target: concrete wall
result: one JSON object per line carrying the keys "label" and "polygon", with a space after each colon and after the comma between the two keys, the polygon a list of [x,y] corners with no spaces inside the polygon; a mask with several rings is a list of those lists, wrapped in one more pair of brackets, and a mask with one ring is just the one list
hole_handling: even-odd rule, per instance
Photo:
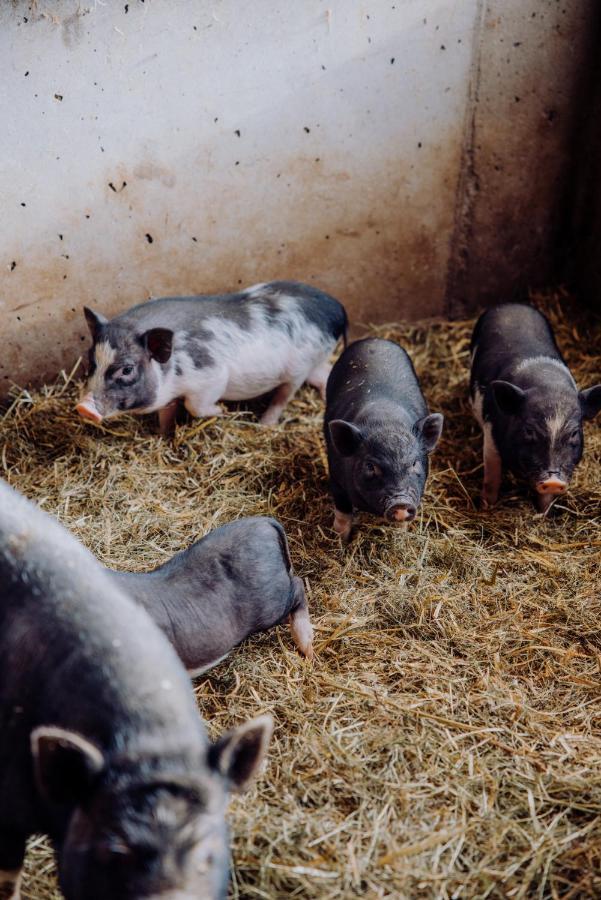
{"label": "concrete wall", "polygon": [[146,297],[174,293],[222,291],[273,278],[295,278],[319,284],[341,298],[357,321],[462,313],[527,283],[548,281],[554,274],[554,242],[571,139],[578,72],[586,63],[593,0],[301,0],[254,0],[169,0],[14,2],[0,5],[0,75],[3,130],[0,134],[0,325],[4,339],[0,363],[0,394],[11,384],[52,377],[75,360],[88,340],[80,308],[84,303],[110,314]]}

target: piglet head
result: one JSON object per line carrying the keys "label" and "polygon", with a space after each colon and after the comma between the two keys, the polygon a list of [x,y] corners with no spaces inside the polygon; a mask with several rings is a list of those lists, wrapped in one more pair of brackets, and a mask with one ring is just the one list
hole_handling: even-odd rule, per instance
{"label": "piglet head", "polygon": [[394,522],[409,522],[414,518],[421,500],[428,471],[428,454],[435,448],[441,433],[444,418],[441,414],[431,414],[420,419],[412,428],[391,426],[384,424],[378,427],[371,426],[362,428],[343,420],[332,420],[329,424],[329,432],[336,451],[344,458],[347,468],[347,481],[354,504],[359,508],[367,510]]}
{"label": "piglet head", "polygon": [[264,757],[272,730],[272,719],[264,715],[224,735],[194,767],[176,760],[157,766],[155,753],[146,760],[110,763],[96,747],[81,736],[58,728],[40,727],[31,734],[37,788],[53,813],[61,815],[66,824],[65,836],[57,848],[60,885],[66,900],[192,900],[200,897],[212,900],[226,897],[229,871],[229,845],[225,814],[228,793],[245,789]]}
{"label": "piglet head", "polygon": [[126,325],[109,321],[103,316],[84,307],[84,311],[93,342],[88,355],[88,377],[76,409],[81,416],[97,423],[124,412],[149,412],[156,408],[156,401],[162,375],[161,366],[166,364],[171,357],[173,334],[168,328],[153,328],[139,334]]}
{"label": "piglet head", "polygon": [[526,389],[507,381],[497,380],[490,385],[496,409],[501,415],[496,432],[499,448],[506,463],[513,472],[526,480],[537,494],[550,497],[564,493],[583,452],[583,419],[594,417],[601,407],[601,384],[579,393],[576,388],[543,386],[539,385]]}

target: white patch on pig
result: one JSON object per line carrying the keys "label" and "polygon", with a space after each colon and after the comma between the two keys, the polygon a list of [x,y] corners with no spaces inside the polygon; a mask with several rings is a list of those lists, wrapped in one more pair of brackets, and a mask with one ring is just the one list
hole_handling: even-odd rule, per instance
{"label": "white patch on pig", "polygon": [[471,403],[474,416],[480,425],[483,433],[483,461],[484,469],[482,490],[481,494],[484,507],[487,508],[494,505],[497,501],[501,483],[502,471],[501,458],[492,434],[492,422],[484,420],[483,407],[484,393],[476,387]]}
{"label": "white patch on pig", "polygon": [[104,381],[107,370],[114,363],[117,354],[117,350],[111,346],[108,341],[103,341],[96,344],[94,348],[94,353],[96,365],[96,369],[93,374],[89,379],[86,387],[88,392],[97,395],[103,391],[104,387]]}
{"label": "white patch on pig", "polygon": [[482,429],[484,429],[483,406],[484,394],[477,386],[474,393],[474,394],[471,398],[472,411],[475,418],[480,425]]}
{"label": "white patch on pig", "polygon": [[544,419],[549,433],[551,448],[555,445],[566,423],[566,414],[557,408],[554,415]]}
{"label": "white patch on pig", "polygon": [[204,666],[194,669],[187,669],[188,674],[191,679],[193,679],[205,673],[217,665],[224,660],[229,656],[229,652],[214,660],[210,662]]}
{"label": "white patch on pig", "polygon": [[158,391],[154,409],[160,408],[176,397],[184,397],[188,409],[204,414],[203,410],[212,409],[219,400],[239,401],[255,398],[285,384],[291,386],[290,397],[310,375],[324,365],[335,345],[335,339],[307,320],[298,307],[282,304],[280,324],[274,326],[268,317],[268,312],[251,301],[248,307],[251,319],[250,328],[243,328],[228,318],[210,317],[202,320],[202,328],[211,331],[213,336],[205,344],[215,364],[197,368],[185,349],[185,343],[194,333],[177,332],[174,354],[183,374],[177,376],[174,364],[165,374],[157,365]]}
{"label": "white patch on pig", "polygon": [[[252,399],[286,385],[280,398],[286,403],[303,383],[315,375],[320,387],[329,355],[335,347],[336,340],[306,318],[296,295],[282,292],[269,297],[269,308],[258,302],[269,285],[257,284],[244,292],[249,302],[243,306],[251,322],[245,327],[226,316],[216,315],[198,318],[198,327],[212,336],[202,341],[213,362],[197,367],[187,347],[195,337],[194,326],[174,332],[173,353],[170,365],[161,367],[155,360],[151,362],[155,377],[156,395],[151,406],[136,412],[152,412],[163,408],[176,398],[182,398],[190,414],[198,416],[217,415],[222,412],[217,405],[220,400],[238,401]],[[274,419],[277,409],[271,410],[270,417]],[[274,311],[277,315],[277,324],[273,323]]]}
{"label": "white patch on pig", "polygon": [[569,369],[561,360],[551,357],[543,355],[522,359],[515,369],[516,374],[533,365],[549,364],[553,365],[569,376],[569,378],[574,387],[576,387],[574,379]]}
{"label": "white patch on pig", "polygon": [[244,290],[244,293],[249,296],[258,296],[262,295],[266,287],[267,287],[267,283],[258,283]]}

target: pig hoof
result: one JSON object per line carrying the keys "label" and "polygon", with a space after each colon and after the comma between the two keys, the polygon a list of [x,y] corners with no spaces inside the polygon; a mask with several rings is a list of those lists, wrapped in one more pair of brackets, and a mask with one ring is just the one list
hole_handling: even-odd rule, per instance
{"label": "pig hoof", "polygon": [[488,510],[492,508],[497,504],[498,500],[498,496],[490,493],[486,491],[483,491],[480,496],[481,502],[481,508],[484,510]]}
{"label": "pig hoof", "polygon": [[278,423],[280,416],[280,411],[268,409],[260,418],[260,423],[264,425],[270,426],[275,425]]}
{"label": "pig hoof", "polygon": [[303,656],[310,660],[313,659],[313,629],[306,608],[302,608],[291,614],[290,619],[290,625],[292,637],[295,644]]}
{"label": "pig hoof", "polygon": [[348,543],[350,537],[352,525],[352,515],[344,513],[336,509],[335,512],[333,527],[334,531],[339,535],[344,543]]}

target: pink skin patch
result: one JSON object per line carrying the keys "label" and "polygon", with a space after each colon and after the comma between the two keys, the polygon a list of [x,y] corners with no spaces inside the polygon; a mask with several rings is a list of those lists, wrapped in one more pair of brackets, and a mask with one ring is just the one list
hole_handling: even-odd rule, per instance
{"label": "pink skin patch", "polygon": [[551,478],[544,481],[538,482],[536,485],[536,491],[540,494],[545,494],[558,495],[564,493],[568,487],[566,482],[556,478]]}
{"label": "pink skin patch", "polygon": [[403,508],[398,508],[393,510],[392,515],[393,520],[398,522],[402,522],[407,520],[410,516],[408,511]]}
{"label": "pink skin patch", "polygon": [[352,525],[352,515],[342,512],[335,508],[335,513],[333,527],[334,531],[339,535],[344,542],[348,542],[350,536]]}
{"label": "pink skin patch", "polygon": [[293,639],[300,652],[309,660],[313,659],[314,654],[313,647],[313,629],[306,609],[301,609],[291,614],[290,619],[291,631]]}
{"label": "pink skin patch", "polygon": [[97,409],[92,395],[89,394],[84,396],[80,402],[75,407],[80,416],[99,424],[103,418]]}

